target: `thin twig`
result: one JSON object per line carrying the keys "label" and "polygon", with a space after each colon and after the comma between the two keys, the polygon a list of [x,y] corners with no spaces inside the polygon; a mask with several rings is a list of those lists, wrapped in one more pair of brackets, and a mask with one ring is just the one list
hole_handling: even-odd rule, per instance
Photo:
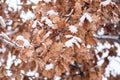
{"label": "thin twig", "polygon": [[100,39],[107,40],[111,40],[116,42],[120,44],[120,36],[110,36],[104,35],[100,36],[96,35],[95,37],[99,40]]}
{"label": "thin twig", "polygon": [[24,47],[18,45],[17,43],[13,41],[3,32],[1,32],[0,36],[0,40],[1,40],[5,43],[11,45],[9,46],[13,46],[21,49],[22,48]]}
{"label": "thin twig", "polygon": [[66,22],[68,22],[72,14],[74,13],[74,9],[71,9],[70,13],[64,16],[66,16],[67,17],[65,21]]}

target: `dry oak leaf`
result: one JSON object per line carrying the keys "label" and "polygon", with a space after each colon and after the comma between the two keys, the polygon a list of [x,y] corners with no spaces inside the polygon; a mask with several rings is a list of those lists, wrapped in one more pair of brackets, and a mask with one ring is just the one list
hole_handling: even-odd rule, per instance
{"label": "dry oak leaf", "polygon": [[30,47],[26,48],[25,48],[20,51],[20,55],[21,59],[25,62],[29,60],[33,57],[34,49]]}
{"label": "dry oak leaf", "polygon": [[54,69],[50,69],[52,70],[43,70],[42,75],[50,79],[52,78],[55,72]]}
{"label": "dry oak leaf", "polygon": [[87,32],[85,38],[86,44],[93,45],[95,45],[97,41],[97,40],[93,35],[91,32]]}
{"label": "dry oak leaf", "polygon": [[65,71],[65,67],[64,69],[63,65],[59,64],[57,64],[55,68],[55,71],[57,76],[61,76],[63,72],[64,74]]}
{"label": "dry oak leaf", "polygon": [[50,50],[51,53],[57,53],[61,52],[63,47],[63,43],[61,42],[57,42],[59,43],[55,42],[52,46]]}

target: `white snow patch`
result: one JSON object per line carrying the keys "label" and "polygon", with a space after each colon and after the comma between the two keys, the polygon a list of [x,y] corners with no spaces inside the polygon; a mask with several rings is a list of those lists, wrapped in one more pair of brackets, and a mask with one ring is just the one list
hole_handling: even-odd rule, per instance
{"label": "white snow patch", "polygon": [[102,29],[98,30],[98,33],[97,31],[98,35],[104,35],[104,28],[100,28]]}
{"label": "white snow patch", "polygon": [[72,35],[65,35],[66,38],[72,38],[74,36]]}
{"label": "white snow patch", "polygon": [[97,64],[98,66],[102,66],[103,62],[104,64],[104,59],[102,59],[98,61]]}
{"label": "white snow patch", "polygon": [[47,15],[51,15],[49,16],[54,15],[58,15],[58,12],[56,12],[53,10],[49,10],[48,12],[47,10]]}
{"label": "white snow patch", "polygon": [[96,56],[98,60],[97,64],[98,66],[102,66],[102,65],[104,62],[104,58],[106,58],[108,56],[109,52],[107,49],[106,51],[102,51],[102,57],[101,57],[97,55]]}
{"label": "white snow patch", "polygon": [[43,0],[47,3],[51,2],[51,0]]}
{"label": "white snow patch", "polygon": [[14,78],[12,78],[12,80],[17,80]]}
{"label": "white snow patch", "polygon": [[37,26],[37,21],[34,21],[32,25],[32,28],[36,28]]}
{"label": "white snow patch", "polygon": [[20,35],[16,37],[16,40],[20,40],[24,42],[23,46],[27,47],[31,46],[28,40],[23,37],[23,36]]}
{"label": "white snow patch", "polygon": [[25,74],[25,71],[24,70],[20,70],[21,73],[24,74]]}
{"label": "white snow patch", "polygon": [[8,56],[8,57],[6,65],[6,69],[10,69],[13,63],[13,60],[17,59],[15,58],[17,57],[13,55],[13,57],[9,51]]}
{"label": "white snow patch", "polygon": [[18,6],[18,4],[22,4],[21,1],[22,0],[6,0],[6,4],[7,3],[9,7],[8,8],[11,12],[12,10],[11,8],[15,9],[13,10],[15,11],[16,11],[22,8],[21,6]]}
{"label": "white snow patch", "polygon": [[104,44],[103,44],[99,42],[98,41],[96,49],[98,50],[95,50],[96,54],[99,52],[100,52],[104,49],[109,49],[113,46],[111,44],[106,41]]}
{"label": "white snow patch", "polygon": [[70,75],[70,72],[66,72],[66,75]]}
{"label": "white snow patch", "polygon": [[120,58],[118,57],[108,57],[109,63],[106,68],[105,71],[105,76],[108,77],[110,76],[110,74],[114,76],[115,78],[115,76],[120,74]]}
{"label": "white snow patch", "polygon": [[22,63],[21,59],[15,59],[14,61],[14,65],[17,66],[21,63]]}
{"label": "white snow patch", "polygon": [[25,21],[30,19],[35,18],[35,14],[33,13],[29,10],[30,11],[26,12],[22,11],[20,15],[20,17],[21,17],[23,22],[25,22]]}
{"label": "white snow patch", "polygon": [[76,27],[74,25],[70,25],[69,28],[69,29],[71,32],[72,33],[76,33],[78,31]]}
{"label": "white snow patch", "polygon": [[53,1],[55,4],[57,0],[53,0]]}
{"label": "white snow patch", "polygon": [[44,80],[48,80],[46,76],[44,79]]}
{"label": "white snow patch", "polygon": [[91,48],[92,46],[88,44],[87,45],[86,47],[88,48]]}
{"label": "white snow patch", "polygon": [[61,77],[55,75],[54,78],[54,80],[61,80]]}
{"label": "white snow patch", "polygon": [[84,23],[85,19],[86,19],[90,22],[92,22],[92,18],[89,13],[84,13],[82,17],[80,19],[80,23],[78,24]]}
{"label": "white snow patch", "polygon": [[54,64],[48,64],[45,66],[45,70],[49,70],[54,68]]}
{"label": "white snow patch", "polygon": [[114,43],[114,44],[117,48],[116,52],[119,57],[120,55],[120,44],[119,44],[115,42]]}
{"label": "white snow patch", "polygon": [[25,74],[28,76],[32,76],[39,77],[39,73],[38,73],[34,71],[30,71],[30,70]]}
{"label": "white snow patch", "polygon": [[108,56],[109,54],[109,50],[107,49],[106,51],[102,51],[102,53],[103,53],[101,58],[104,58]]}
{"label": "white snow patch", "polygon": [[12,76],[13,74],[11,70],[6,70],[6,76]]}
{"label": "white snow patch", "polygon": [[[65,46],[68,47],[72,47],[74,43],[75,44],[76,44],[78,48],[80,48],[80,44],[78,44],[82,42],[81,38],[75,36],[71,36],[72,38],[65,42]],[[67,35],[67,37],[68,37],[68,36]],[[70,36],[69,35],[69,37],[70,37]]]}
{"label": "white snow patch", "polygon": [[104,44],[104,48],[110,49],[112,45],[106,41]]}
{"label": "white snow patch", "polygon": [[42,27],[43,25],[43,24],[36,20],[35,20],[32,25],[32,28],[36,28],[37,26],[37,24]]}
{"label": "white snow patch", "polygon": [[[41,0],[30,0],[32,2],[35,4],[36,4],[40,1],[43,1]],[[29,1],[29,0],[28,0],[28,1]]]}
{"label": "white snow patch", "polygon": [[4,53],[6,50],[5,46],[2,44],[2,48],[0,48],[0,52]]}
{"label": "white snow patch", "polygon": [[45,25],[46,24],[53,29],[55,29],[55,25],[53,24],[51,20],[46,17],[42,17],[41,20],[41,22],[45,21]]}
{"label": "white snow patch", "polygon": [[103,5],[101,6],[106,6],[110,4],[111,2],[111,0],[107,0],[102,2],[101,1],[100,6]]}
{"label": "white snow patch", "polygon": [[104,76],[102,76],[102,80],[106,80],[108,79]]}

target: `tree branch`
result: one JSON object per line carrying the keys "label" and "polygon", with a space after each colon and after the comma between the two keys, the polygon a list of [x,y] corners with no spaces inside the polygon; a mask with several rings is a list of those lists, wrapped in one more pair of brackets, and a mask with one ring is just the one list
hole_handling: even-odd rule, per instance
{"label": "tree branch", "polygon": [[104,35],[100,36],[96,35],[95,36],[99,41],[100,39],[107,40],[111,40],[116,42],[120,44],[120,35],[118,36],[112,36]]}

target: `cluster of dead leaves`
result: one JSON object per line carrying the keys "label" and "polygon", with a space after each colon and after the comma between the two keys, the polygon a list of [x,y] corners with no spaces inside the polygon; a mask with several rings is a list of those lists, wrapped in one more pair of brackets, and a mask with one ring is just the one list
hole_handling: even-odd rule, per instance
{"label": "cluster of dead leaves", "polygon": [[[4,45],[6,49],[6,51],[0,53],[0,58],[4,57],[5,61],[3,64],[4,65],[0,67],[0,79],[7,80],[14,78],[17,80],[20,80],[20,78],[24,78],[22,79],[27,80],[30,78],[37,80],[41,80],[46,77],[51,80],[53,80],[54,76],[58,76],[65,80],[101,80],[103,72],[102,68],[99,67],[93,63],[95,61],[95,54],[91,51],[89,50],[93,50],[95,45],[96,45],[97,40],[93,35],[101,26],[105,22],[110,21],[110,19],[113,19],[113,21],[118,21],[118,19],[116,15],[112,13],[112,17],[106,10],[111,11],[118,13],[119,11],[117,5],[115,4],[104,7],[100,6],[100,2],[104,0],[98,0],[94,1],[88,0],[56,0],[56,2],[50,1],[52,2],[46,3],[44,2],[46,1],[41,1],[40,0],[38,4],[31,3],[33,4],[26,4],[28,0],[21,0],[24,4],[18,6],[22,6],[22,9],[21,9],[16,12],[12,12],[8,10],[8,7],[6,3],[0,1],[0,14],[4,19],[5,23],[10,20],[13,20],[11,32],[14,32],[11,34],[6,36],[10,38],[11,43],[15,42],[20,45],[24,45],[22,41],[16,41],[16,36],[20,35],[24,36],[30,43],[31,46],[22,48],[16,46],[19,46],[17,45],[11,46],[10,44],[3,41],[3,38],[0,38],[1,39],[0,44],[1,49],[3,44]],[[5,73],[6,60],[8,59],[8,55],[7,57],[9,51],[18,58],[22,59],[22,63],[17,66],[12,65],[11,70],[14,74],[11,76],[6,76]],[[83,41],[80,43],[80,48],[78,48],[75,44],[71,47],[67,47],[66,48],[65,43],[68,39],[64,36],[66,35],[71,35],[79,37]],[[30,10],[36,15],[36,19],[30,19],[23,23],[21,17],[20,19],[20,14],[22,10],[26,12]],[[86,18],[82,25],[79,25],[80,19],[85,12],[89,13],[92,18],[92,22],[89,22]],[[54,29],[50,28],[45,22],[41,22],[41,17],[46,17],[52,21],[56,28]],[[33,71],[38,72],[40,76],[39,77],[29,76],[26,75],[21,73],[21,69],[28,73],[29,70]],[[77,27],[78,31],[77,33],[71,33],[68,29],[70,25],[74,25]],[[49,70],[45,70],[45,66],[49,63],[54,64],[54,68]],[[32,24],[33,24],[35,20],[42,23],[44,25],[43,26],[36,24],[37,28],[32,28]],[[47,15],[47,10],[53,10],[59,14],[57,15]],[[7,33],[7,26],[10,26],[6,24],[6,28],[1,28],[2,24],[0,24],[0,33]],[[73,8],[74,12],[68,16],[65,16],[70,13]],[[87,48],[87,45],[93,46],[91,48]],[[35,9],[30,8],[33,6],[37,6],[36,7]],[[4,13],[7,8],[8,14]],[[65,73],[69,73],[68,75]],[[15,32],[13,31],[18,30]]]}

